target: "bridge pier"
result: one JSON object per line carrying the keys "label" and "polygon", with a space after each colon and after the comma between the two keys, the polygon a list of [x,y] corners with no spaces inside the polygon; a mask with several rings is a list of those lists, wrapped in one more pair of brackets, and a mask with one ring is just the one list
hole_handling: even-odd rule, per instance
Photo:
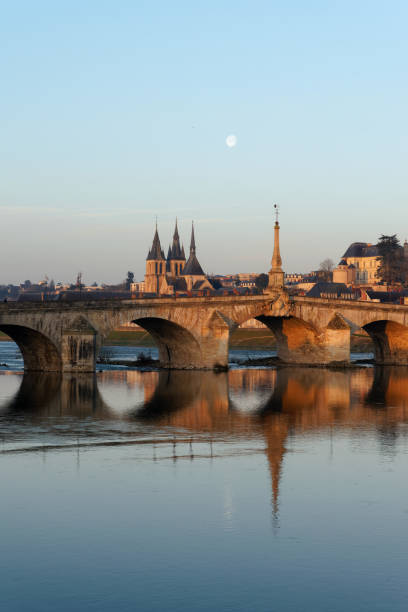
{"label": "bridge pier", "polygon": [[95,372],[96,366],[96,360],[98,349],[101,343],[96,331],[84,317],[78,317],[70,326],[62,330],[61,345],[61,371],[66,372],[80,373],[83,372]]}
{"label": "bridge pier", "polygon": [[340,317],[334,316],[327,327],[319,330],[302,320],[292,317],[275,317],[262,316],[257,318],[270,328],[276,337],[278,357],[284,362],[289,364],[326,365],[332,363],[350,363],[350,329]]}

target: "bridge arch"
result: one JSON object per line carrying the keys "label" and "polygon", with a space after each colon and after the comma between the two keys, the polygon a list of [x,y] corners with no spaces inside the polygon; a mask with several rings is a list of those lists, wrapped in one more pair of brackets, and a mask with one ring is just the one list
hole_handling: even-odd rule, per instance
{"label": "bridge arch", "polygon": [[316,329],[310,324],[299,318],[293,316],[287,317],[273,317],[262,315],[255,318],[265,324],[274,334],[277,340],[278,352],[278,356],[284,361],[291,361],[296,360],[299,356],[303,362],[307,352],[316,345],[317,335]]}
{"label": "bridge arch", "polygon": [[371,336],[374,345],[375,353],[375,360],[377,364],[390,365],[397,364],[404,365],[408,364],[408,327],[400,323],[390,320],[382,320],[372,321],[361,327]]}
{"label": "bridge arch", "polygon": [[57,347],[48,336],[38,331],[26,326],[11,324],[0,324],[0,330],[10,337],[18,346],[23,356],[25,371],[39,371],[60,372],[62,369],[62,361],[60,352]]}
{"label": "bridge arch", "polygon": [[[270,329],[276,338],[278,358],[287,363],[310,364],[345,363],[350,361],[350,327],[342,318],[335,313],[331,313],[331,318],[327,320],[323,326],[319,326],[317,322],[312,322],[301,316],[291,315],[265,314],[265,310],[254,314],[250,317],[258,320]],[[246,321],[240,320],[239,325]]]}
{"label": "bridge arch", "polygon": [[191,332],[182,326],[169,320],[157,317],[141,317],[132,321],[150,333],[158,346],[160,366],[165,368],[186,369],[199,367],[202,362],[202,358],[200,345]]}

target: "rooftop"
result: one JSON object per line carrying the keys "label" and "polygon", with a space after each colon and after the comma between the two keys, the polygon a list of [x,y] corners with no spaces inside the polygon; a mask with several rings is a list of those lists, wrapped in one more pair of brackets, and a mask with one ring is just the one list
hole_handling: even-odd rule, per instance
{"label": "rooftop", "polygon": [[379,255],[377,246],[373,245],[369,243],[359,242],[355,242],[350,245],[344,254],[342,258],[357,257],[376,257]]}

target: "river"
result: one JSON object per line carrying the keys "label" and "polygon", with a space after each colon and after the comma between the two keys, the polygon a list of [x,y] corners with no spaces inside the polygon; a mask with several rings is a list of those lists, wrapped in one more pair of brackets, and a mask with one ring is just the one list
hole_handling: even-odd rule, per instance
{"label": "river", "polygon": [[22,361],[13,343],[0,344],[0,385],[1,553],[0,557],[1,609],[7,612],[89,611],[302,611],[405,611],[408,592],[406,573],[408,558],[408,369],[366,367],[342,370],[311,368],[245,369],[236,364],[228,373],[140,370],[101,367],[96,375],[65,376],[22,373]]}

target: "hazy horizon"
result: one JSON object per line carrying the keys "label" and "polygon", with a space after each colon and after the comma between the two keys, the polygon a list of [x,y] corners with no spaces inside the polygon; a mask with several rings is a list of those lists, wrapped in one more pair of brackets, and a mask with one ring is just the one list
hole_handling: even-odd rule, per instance
{"label": "hazy horizon", "polygon": [[[72,276],[64,277],[60,275],[50,275],[46,270],[36,275],[26,276],[22,278],[0,281],[0,284],[7,284],[11,283],[18,284],[27,279],[34,283],[43,280],[46,276],[56,282],[75,283],[78,271],[82,273],[85,284],[98,283],[115,284],[125,280],[128,270],[134,272],[136,281],[143,280],[145,268],[146,257],[152,243],[155,229],[155,221],[152,221],[151,236],[146,235],[147,243],[141,259],[136,266],[120,269],[116,277],[107,278],[90,276],[84,268],[72,269]],[[264,240],[266,250],[269,246],[270,253],[265,259],[265,265],[263,269],[253,269],[247,268],[226,270],[228,269],[209,269],[203,266],[207,275],[224,275],[240,273],[267,273],[270,268],[271,262],[273,242],[273,221],[271,227],[271,235]],[[163,230],[158,224],[158,230],[162,248],[166,257],[168,247],[172,240],[175,224],[175,220],[163,224]],[[178,220],[178,225],[181,242],[184,246],[186,255],[188,259],[191,233],[191,221]],[[288,270],[285,264],[284,251],[285,245],[288,241],[284,234],[285,228],[281,228],[280,240],[283,257],[283,267],[286,273],[304,273],[319,269],[319,264],[327,257],[322,257],[313,268],[304,268],[300,265],[298,269]],[[208,259],[208,252],[204,253],[200,241],[200,227],[195,222],[195,232],[198,258],[201,264]],[[346,245],[336,259],[330,255],[326,256],[333,259],[335,266],[351,242],[362,241],[355,239]],[[101,255],[106,255],[103,248],[101,248]],[[143,251],[143,247],[139,247],[139,252]],[[41,242],[41,234],[37,237]],[[375,244],[378,240],[370,241]],[[50,267],[55,268],[55,263]],[[3,274],[8,271],[3,269]],[[135,270],[140,270],[139,275]]]}
{"label": "hazy horizon", "polygon": [[172,237],[176,215],[186,252],[189,248],[191,221],[195,221],[198,258],[206,273],[267,272],[271,261],[275,202],[281,206],[281,251],[285,272],[305,272],[317,268],[326,257],[337,263],[349,244],[356,241],[377,242],[379,235],[397,233],[402,243],[408,235],[406,163],[408,150],[406,57],[408,5],[402,1],[329,4],[325,2],[210,2],[200,5],[179,1],[175,3],[87,2],[56,3],[41,0],[35,4],[25,1],[3,7],[0,29],[3,44],[0,154],[1,284],[40,280],[46,274],[55,281],[74,282],[77,272],[82,270],[85,282],[121,282],[129,269],[141,281],[157,215],[164,253]]}

